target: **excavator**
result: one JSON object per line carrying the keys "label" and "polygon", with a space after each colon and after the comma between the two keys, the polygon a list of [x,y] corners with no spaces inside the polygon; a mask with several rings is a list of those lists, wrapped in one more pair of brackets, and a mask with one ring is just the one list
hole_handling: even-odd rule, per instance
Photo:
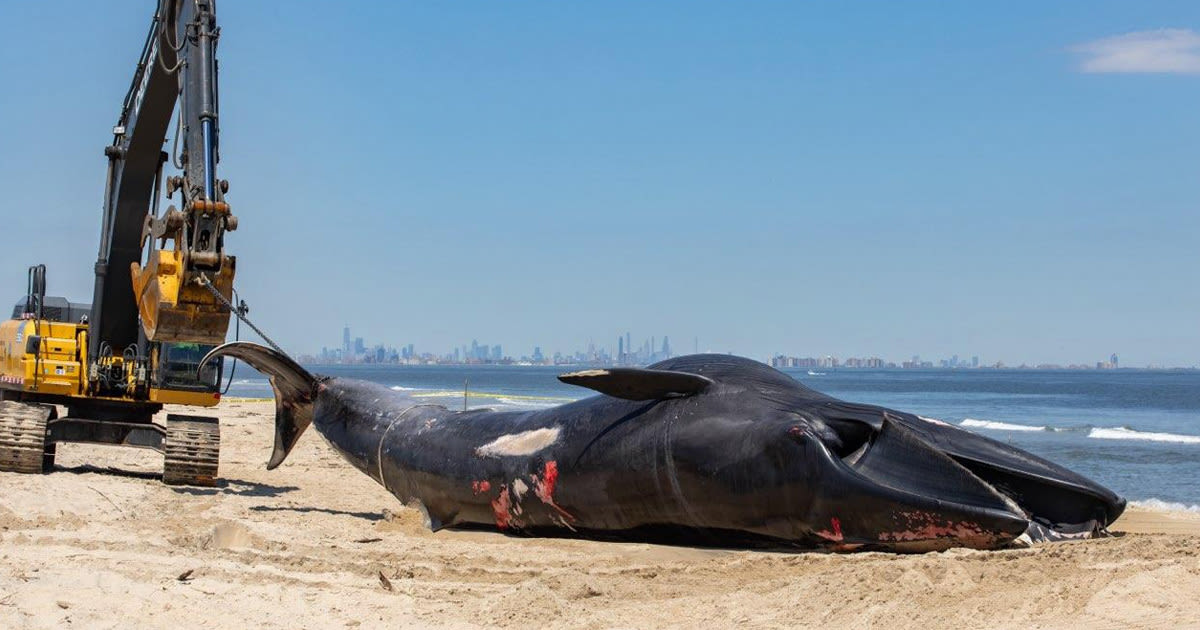
{"label": "excavator", "polygon": [[[225,236],[238,226],[225,197],[229,182],[217,178],[219,116],[216,48],[219,36],[214,0],[160,0],[106,153],[108,168],[92,302],[88,304],[46,295],[46,266],[29,268],[26,294],[15,305],[11,319],[0,324],[0,470],[24,473],[50,472],[59,443],[109,444],[152,449],[165,455],[162,479],[166,484],[216,485],[221,431],[216,418],[186,414],[167,414],[164,425],[153,421],[165,404],[212,408],[220,401],[221,365],[200,369],[200,358],[226,338],[231,314],[239,309],[231,301],[236,260],[225,251]],[[178,112],[171,155],[164,151],[175,112]],[[160,214],[159,201],[165,194],[173,203]],[[163,179],[168,160],[174,169]]]}

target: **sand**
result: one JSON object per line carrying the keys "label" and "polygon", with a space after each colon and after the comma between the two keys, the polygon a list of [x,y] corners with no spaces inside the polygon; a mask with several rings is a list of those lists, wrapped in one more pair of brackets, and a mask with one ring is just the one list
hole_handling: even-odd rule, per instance
{"label": "sand", "polygon": [[731,623],[759,627],[1122,627],[1200,627],[1200,515],[1131,509],[1114,527],[1117,537],[993,552],[959,550],[917,555],[761,552],[517,537],[481,532],[427,532],[418,515],[345,463],[315,434],[307,434],[282,468],[268,473],[273,408],[270,402],[226,401],[216,410],[223,422],[222,481],[218,488],[167,487],[156,478],[162,459],[153,452],[88,445],[59,445],[58,468],[50,475],[0,474],[0,628],[352,628],[542,626],[582,628],[619,627],[681,627]]}

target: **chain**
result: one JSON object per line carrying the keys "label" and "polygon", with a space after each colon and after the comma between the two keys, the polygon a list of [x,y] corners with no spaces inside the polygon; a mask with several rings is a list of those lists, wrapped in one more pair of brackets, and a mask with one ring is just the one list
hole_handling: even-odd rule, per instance
{"label": "chain", "polygon": [[282,354],[286,354],[279,345],[278,345],[252,322],[238,309],[233,306],[213,285],[209,279],[204,273],[199,273],[199,283],[204,286],[241,321],[245,323],[275,350]]}

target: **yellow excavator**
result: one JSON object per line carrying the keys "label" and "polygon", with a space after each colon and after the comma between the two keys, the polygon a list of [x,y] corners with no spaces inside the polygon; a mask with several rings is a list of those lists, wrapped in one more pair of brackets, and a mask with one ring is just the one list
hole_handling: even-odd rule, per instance
{"label": "yellow excavator", "polygon": [[[26,295],[15,304],[11,320],[0,323],[0,471],[45,473],[53,469],[56,445],[67,441],[151,448],[164,454],[163,481],[169,484],[215,485],[221,435],[216,418],[169,413],[163,426],[152,419],[165,403],[210,408],[220,401],[221,365],[198,371],[200,359],[227,336],[236,259],[224,251],[225,234],[238,226],[225,199],[229,182],[217,179],[218,146],[217,27],[214,0],[160,0],[110,144],[106,149],[108,172],[92,303],[84,304],[46,295],[46,267],[40,264],[29,269]],[[164,151],[172,118],[178,111],[172,155]],[[179,203],[159,213],[159,199],[164,196]],[[169,162],[181,172],[164,179],[164,166]]]}

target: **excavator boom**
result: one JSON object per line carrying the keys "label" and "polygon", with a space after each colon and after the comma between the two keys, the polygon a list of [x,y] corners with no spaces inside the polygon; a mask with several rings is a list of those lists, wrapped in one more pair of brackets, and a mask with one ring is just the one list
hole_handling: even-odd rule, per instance
{"label": "excavator boom", "polygon": [[[224,340],[229,321],[229,309],[204,285],[208,283],[230,301],[236,261],[224,251],[224,233],[238,226],[224,197],[229,184],[217,178],[219,123],[216,48],[219,37],[214,0],[162,0],[155,14],[110,146],[106,148],[109,164],[101,242],[96,265],[89,356],[93,361],[100,357],[102,343],[119,350],[139,343],[138,320],[145,341],[217,344]],[[167,197],[181,196],[179,208],[172,204],[160,217],[157,206],[163,183],[162,168],[169,159],[182,169],[182,174],[165,179]],[[161,149],[178,101],[176,138],[183,141],[178,157],[166,155]]]}

